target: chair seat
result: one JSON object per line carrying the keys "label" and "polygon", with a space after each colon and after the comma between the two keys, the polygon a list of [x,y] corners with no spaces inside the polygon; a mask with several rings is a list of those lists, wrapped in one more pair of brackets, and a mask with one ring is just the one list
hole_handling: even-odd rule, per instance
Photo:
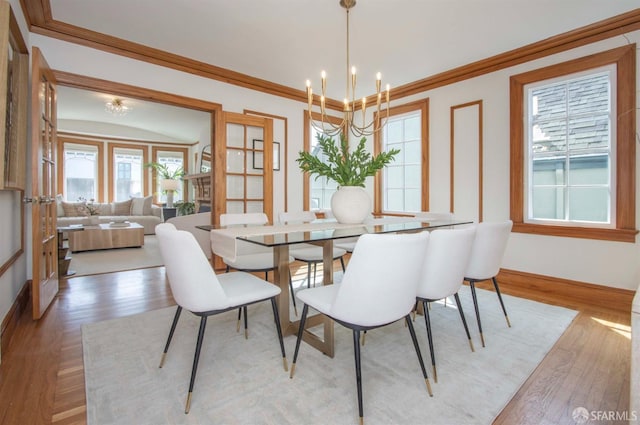
{"label": "chair seat", "polygon": [[231,307],[241,306],[250,303],[271,298],[280,294],[281,290],[279,287],[269,283],[249,273],[243,272],[233,272],[216,275],[229,301]]}
{"label": "chair seat", "polygon": [[333,244],[336,248],[343,249],[348,252],[352,253],[356,245],[357,241],[357,239],[355,240],[346,240],[343,242],[337,241]]}
{"label": "chair seat", "polygon": [[[230,267],[239,270],[265,271],[275,269],[274,260],[272,251],[267,253],[261,253],[242,255],[238,255],[234,261],[227,258],[223,259],[224,263]],[[293,257],[289,255],[289,263],[295,261]]]}
{"label": "chair seat", "polygon": [[296,295],[299,300],[323,314],[329,315],[332,306],[336,297],[336,295],[340,287],[340,284],[334,284],[325,286],[308,289],[304,289],[297,292]]}
{"label": "chair seat", "polygon": [[[295,248],[290,250],[290,254],[297,260],[308,262],[321,262],[323,259],[323,251],[322,247],[305,245],[301,248]],[[345,255],[346,255],[346,250],[339,248],[333,248],[333,259],[337,259]]]}

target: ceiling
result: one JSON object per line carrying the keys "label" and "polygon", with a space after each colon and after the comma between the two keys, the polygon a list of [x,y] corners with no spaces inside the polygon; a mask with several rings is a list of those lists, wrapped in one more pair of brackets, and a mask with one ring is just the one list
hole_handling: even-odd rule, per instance
{"label": "ceiling", "polygon": [[[305,80],[310,78],[315,93],[319,92],[320,70],[327,71],[327,95],[334,99],[344,99],[346,64],[346,13],[337,0],[137,0],[88,1],[84,0],[49,0],[53,20],[133,42],[288,87],[304,90]],[[540,41],[638,8],[638,0],[360,0],[350,13],[350,62],[358,68],[357,97],[373,94],[375,73],[381,71],[384,84],[389,83],[392,89],[436,74]],[[95,96],[75,94],[68,106],[62,95],[59,113],[61,117],[95,120],[104,120],[104,106],[92,108],[83,106],[83,102],[95,101]],[[160,134],[173,130],[175,137],[193,137],[176,128],[156,128]],[[142,127],[145,113],[136,118],[132,113],[128,125]],[[143,112],[148,106],[140,102],[133,110]],[[162,113],[150,114],[157,117],[156,124],[162,121]]]}

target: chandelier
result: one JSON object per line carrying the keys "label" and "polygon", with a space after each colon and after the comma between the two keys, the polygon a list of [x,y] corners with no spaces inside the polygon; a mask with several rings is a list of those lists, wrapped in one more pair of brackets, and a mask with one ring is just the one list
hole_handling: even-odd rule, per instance
{"label": "chandelier", "polygon": [[124,104],[122,99],[116,97],[111,101],[107,102],[105,105],[105,110],[115,116],[123,116],[133,109],[125,105]]}
{"label": "chandelier", "polygon": [[[340,6],[346,9],[346,88],[342,119],[337,125],[330,121],[331,117],[326,114],[325,98],[326,94],[326,71],[321,72],[320,122],[312,118],[313,92],[310,80],[306,81],[309,120],[316,131],[332,136],[336,135],[343,131],[349,131],[357,137],[369,136],[379,131],[385,125],[380,120],[376,121],[375,118],[367,124],[366,122],[367,100],[364,96],[360,101],[360,108],[362,112],[361,124],[357,124],[354,120],[354,116],[356,108],[356,100],[355,95],[357,78],[355,66],[350,67],[349,32],[349,11],[356,5],[356,0],[340,0]],[[384,95],[381,91],[381,73],[377,72],[376,81],[375,108],[379,118]],[[389,93],[390,87],[387,83],[384,98],[386,106],[386,116],[389,117]]]}

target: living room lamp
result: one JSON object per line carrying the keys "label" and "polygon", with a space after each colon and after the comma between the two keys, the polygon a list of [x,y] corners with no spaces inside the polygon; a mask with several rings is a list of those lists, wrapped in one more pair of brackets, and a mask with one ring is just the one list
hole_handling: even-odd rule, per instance
{"label": "living room lamp", "polygon": [[[346,9],[346,91],[344,100],[343,119],[339,124],[333,124],[327,115],[325,106],[326,92],[326,80],[327,76],[325,71],[321,72],[320,124],[312,118],[313,92],[310,80],[306,80],[306,88],[308,104],[308,113],[311,124],[318,131],[331,137],[348,130],[358,137],[369,136],[379,131],[385,125],[381,121],[373,119],[370,123],[366,123],[366,112],[367,106],[366,97],[361,98],[362,123],[358,126],[354,121],[354,114],[356,107],[355,95],[357,78],[355,66],[350,66],[349,31],[349,12],[356,4],[356,0],[340,0],[340,6]],[[379,71],[376,75],[376,111],[379,116],[383,100],[381,75]],[[386,106],[386,117],[389,117],[389,98],[390,87],[387,83],[384,98]]]}
{"label": "living room lamp", "polygon": [[174,192],[178,190],[180,184],[179,180],[171,179],[161,179],[160,186],[162,191],[166,192],[166,206],[169,208],[173,208],[173,198]]}

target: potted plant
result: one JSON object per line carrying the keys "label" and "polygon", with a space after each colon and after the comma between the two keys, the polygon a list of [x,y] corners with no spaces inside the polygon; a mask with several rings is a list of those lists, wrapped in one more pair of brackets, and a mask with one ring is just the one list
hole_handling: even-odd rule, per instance
{"label": "potted plant", "polygon": [[339,187],[332,197],[331,204],[333,214],[340,223],[358,224],[363,222],[371,210],[371,200],[364,189],[366,178],[374,175],[380,170],[389,164],[400,151],[398,148],[374,156],[365,149],[366,137],[361,138],[355,150],[350,151],[348,141],[342,133],[340,137],[340,146],[338,146],[333,138],[319,133],[318,138],[318,145],[321,151],[326,157],[325,161],[309,152],[301,151],[297,160],[300,169],[317,179],[322,176],[335,181]]}
{"label": "potted plant", "polygon": [[164,164],[153,162],[145,164],[145,166],[153,169],[161,179],[161,188],[167,195],[167,201],[166,203],[168,208],[173,208],[173,193],[178,190],[180,184],[179,182],[185,174],[184,170],[181,166],[172,171],[166,164]]}

